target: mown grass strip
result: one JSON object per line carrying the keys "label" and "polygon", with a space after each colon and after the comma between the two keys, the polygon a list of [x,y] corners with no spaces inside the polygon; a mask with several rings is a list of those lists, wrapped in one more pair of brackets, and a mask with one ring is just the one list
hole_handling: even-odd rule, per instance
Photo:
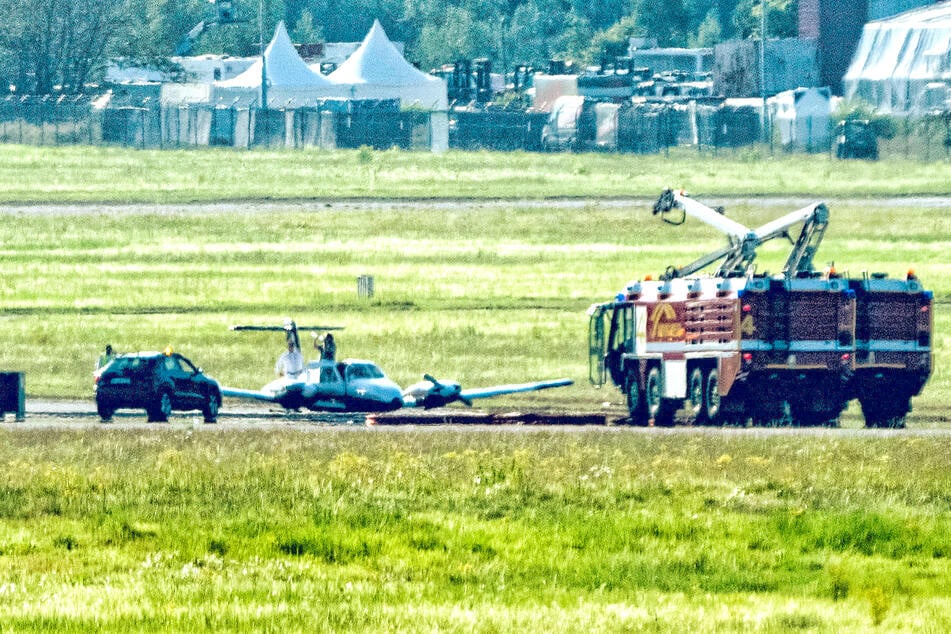
{"label": "mown grass strip", "polygon": [[766,148],[714,155],[678,148],[665,155],[457,152],[441,154],[362,150],[265,150],[245,151],[217,148],[196,148],[177,150],[138,150],[114,147],[44,147],[4,145],[0,147],[0,202],[146,202],[173,203],[198,201],[393,198],[505,199],[562,197],[655,196],[665,187],[686,187],[695,194],[731,196],[809,194],[820,196],[870,196],[947,195],[951,174],[951,161],[924,162],[898,159],[877,162],[836,160],[827,154],[812,155],[772,153]]}

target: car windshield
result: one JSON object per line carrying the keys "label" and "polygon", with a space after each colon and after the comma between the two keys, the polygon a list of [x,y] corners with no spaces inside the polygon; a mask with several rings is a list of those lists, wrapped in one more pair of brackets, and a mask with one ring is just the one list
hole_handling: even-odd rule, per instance
{"label": "car windshield", "polygon": [[109,372],[119,373],[129,375],[144,374],[151,370],[154,364],[154,358],[150,357],[116,357],[108,367]]}
{"label": "car windshield", "polygon": [[356,364],[348,367],[347,372],[347,376],[348,380],[359,379],[374,379],[385,378],[382,372],[377,366],[370,364]]}

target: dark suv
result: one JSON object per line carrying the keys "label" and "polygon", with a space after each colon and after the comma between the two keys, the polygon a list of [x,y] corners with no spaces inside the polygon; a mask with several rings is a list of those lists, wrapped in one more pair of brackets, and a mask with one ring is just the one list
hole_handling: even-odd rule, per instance
{"label": "dark suv", "polygon": [[149,422],[165,422],[173,410],[202,410],[206,424],[216,422],[221,402],[221,394],[218,382],[209,377],[182,355],[175,353],[141,352],[117,356],[96,377],[95,395],[98,413],[103,421],[109,421],[117,408],[145,408]]}
{"label": "dark suv", "polygon": [[838,123],[836,127],[835,149],[837,158],[842,159],[849,159],[853,158],[875,160],[879,158],[877,135],[873,125],[869,120],[847,119]]}

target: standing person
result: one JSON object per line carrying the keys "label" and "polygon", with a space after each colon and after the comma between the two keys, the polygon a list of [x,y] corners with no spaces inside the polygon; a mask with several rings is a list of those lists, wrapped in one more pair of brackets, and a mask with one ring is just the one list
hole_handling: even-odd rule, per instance
{"label": "standing person", "polygon": [[115,357],[111,344],[106,344],[104,353],[97,359],[96,368],[96,372],[101,370],[112,361]]}
{"label": "standing person", "polygon": [[332,363],[335,361],[336,345],[332,334],[328,332],[323,337],[318,339],[315,335],[314,344],[315,349],[319,351],[321,364],[320,377],[320,382],[324,383],[333,381],[334,374],[332,369],[322,362],[328,362]]}
{"label": "standing person", "polygon": [[293,378],[301,374],[304,368],[304,363],[303,356],[293,341],[289,340],[287,344],[287,351],[279,357],[275,366],[275,373],[281,376],[285,376]]}
{"label": "standing person", "polygon": [[315,347],[320,353],[320,359],[322,360],[335,361],[336,350],[336,346],[333,335],[329,332],[320,340],[315,340]]}

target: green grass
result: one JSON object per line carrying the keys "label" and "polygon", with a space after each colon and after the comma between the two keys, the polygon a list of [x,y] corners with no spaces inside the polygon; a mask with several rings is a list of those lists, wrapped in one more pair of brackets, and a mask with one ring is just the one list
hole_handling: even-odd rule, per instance
{"label": "green grass", "polygon": [[951,161],[924,162],[904,159],[877,162],[838,161],[827,155],[771,155],[765,148],[715,156],[679,149],[665,155],[495,153],[487,152],[450,152],[443,154],[348,150],[248,151],[220,149],[142,150],[108,147],[45,147],[0,145],[0,202],[100,201],[161,203],[247,199],[274,200],[364,198],[521,198],[626,196],[655,196],[665,187],[687,187],[696,195],[731,195],[808,193],[819,196],[903,196],[913,194],[947,194],[951,175]]}
{"label": "green grass", "polygon": [[861,632],[878,623],[886,631],[942,631],[951,626],[948,589],[950,548],[948,438],[858,435],[633,433],[624,429],[506,431],[488,434],[462,430],[396,430],[230,431],[188,427],[146,433],[95,428],[72,432],[0,431],[0,561],[0,620],[13,631],[261,631],[766,631]]}
{"label": "green grass", "polygon": [[[846,430],[634,430],[627,428],[475,430],[330,427],[240,429],[227,420],[210,427],[179,418],[167,425],[120,429],[95,423],[62,430],[0,425],[0,629],[7,631],[356,631],[549,632],[553,631],[932,632],[951,630],[950,443],[944,432],[951,392],[948,370],[951,224],[946,209],[836,200],[818,262],[858,276],[865,269],[902,277],[911,266],[935,294],[935,371],[902,433]],[[254,388],[267,380],[281,344],[273,334],[229,332],[234,323],[274,323],[287,314],[302,323],[342,324],[339,354],[375,359],[402,385],[429,371],[473,386],[569,375],[576,386],[486,403],[489,408],[623,409],[617,389],[594,390],[586,384],[586,307],[611,297],[624,284],[718,248],[724,239],[698,222],[670,228],[649,215],[649,201],[667,184],[724,197],[807,191],[802,197],[947,195],[948,164],[835,163],[822,156],[757,160],[749,153],[714,161],[690,157],[372,153],[361,163],[360,153],[96,150],[0,147],[0,196],[15,202],[158,202],[247,198],[279,201],[255,209],[131,207],[121,212],[77,213],[68,208],[8,210],[0,227],[0,335],[4,369],[25,370],[29,395],[92,398],[92,365],[106,342],[122,350],[159,349],[170,343],[227,384]],[[509,203],[439,208],[387,205],[362,210],[336,204],[337,197],[466,197],[644,196],[630,205],[586,204],[579,209]],[[732,217],[754,227],[791,209],[754,201],[729,209]],[[778,270],[786,248],[778,242],[761,251],[760,269]],[[370,302],[356,298],[356,276],[374,274],[377,294]],[[329,204],[308,212],[290,198],[326,197]],[[862,426],[852,411],[845,426]]]}

